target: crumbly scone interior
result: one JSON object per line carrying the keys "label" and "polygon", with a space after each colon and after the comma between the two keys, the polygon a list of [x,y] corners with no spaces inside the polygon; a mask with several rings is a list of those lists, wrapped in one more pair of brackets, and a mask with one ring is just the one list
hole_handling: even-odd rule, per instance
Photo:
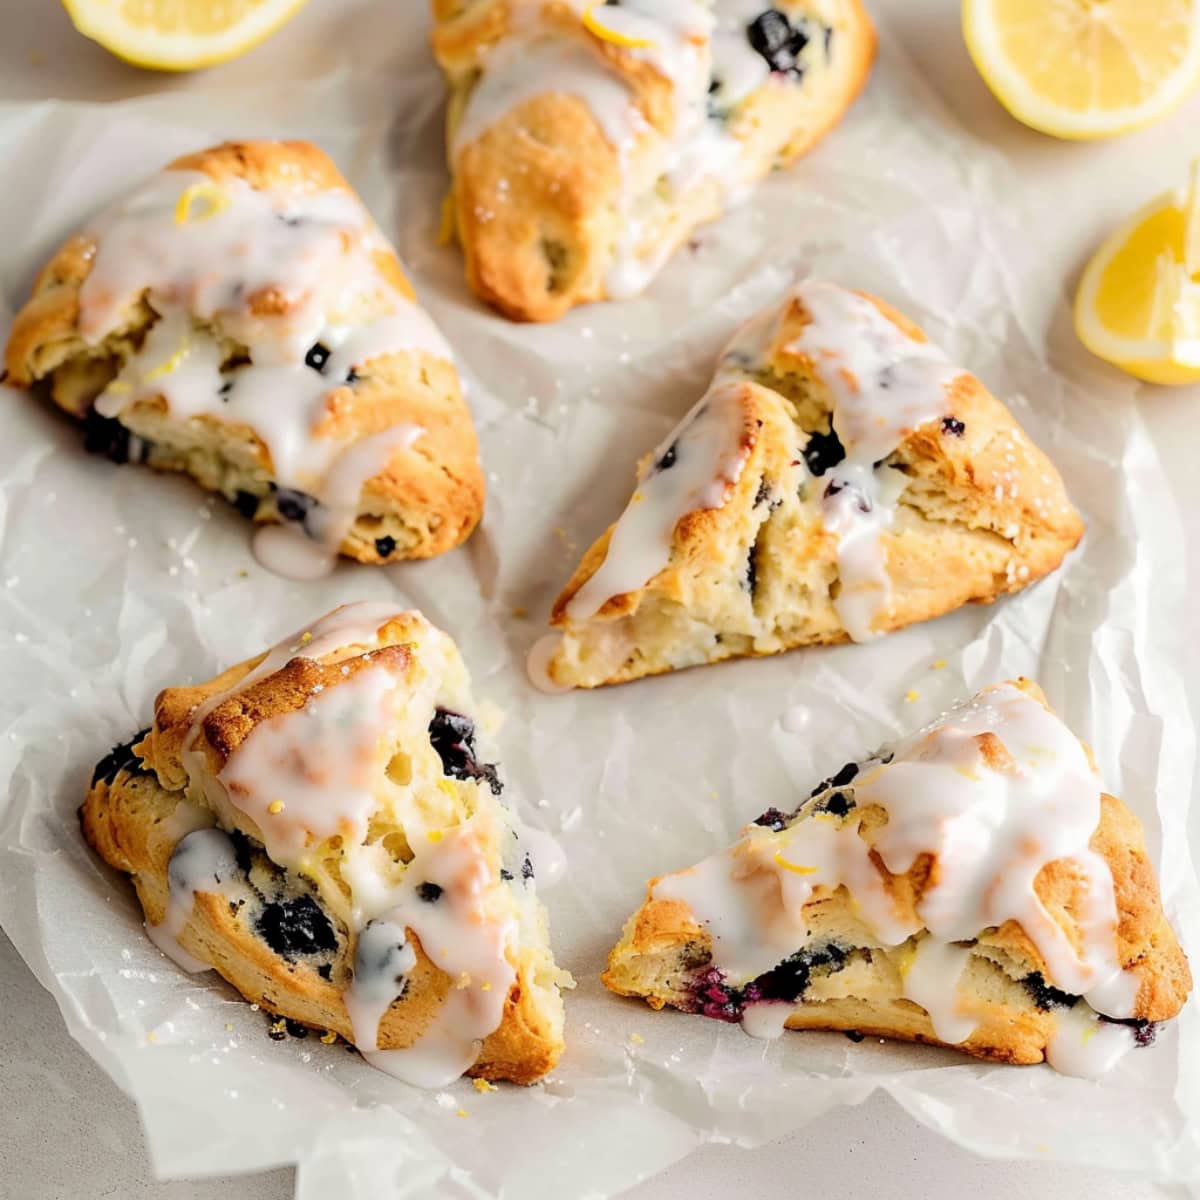
{"label": "crumbly scone interior", "polygon": [[463,539],[478,519],[483,496],[474,434],[450,351],[416,300],[390,247],[356,196],[316,147],[300,143],[244,143],[221,146],[173,164],[98,217],[50,262],[15,325],[5,360],[14,383],[44,387],[56,404],[83,422],[87,446],[114,459],[186,472],[257,520],[285,526],[262,535],[263,546],[290,539],[371,561],[438,553]]}
{"label": "crumbly scone interior", "polygon": [[1155,1023],[1176,1016],[1192,985],[1187,963],[1163,914],[1137,822],[1118,800],[1102,794],[1087,752],[1046,708],[1037,686],[1021,680],[987,690],[930,728],[860,764],[848,764],[791,813],[768,809],[733,847],[692,868],[654,881],[611,955],[604,980],[615,992],[733,1022],[762,1037],[790,1028],[843,1030],[956,1046],[978,1056],[1019,1063],[1049,1061],[1060,1070],[1088,1075],[1108,1069],[1129,1047],[1153,1041]]}
{"label": "crumbly scone interior", "polygon": [[793,160],[833,125],[864,83],[874,51],[874,31],[857,0],[794,0],[771,7],[749,0],[693,0],[665,8],[652,4],[597,5],[529,0],[479,0],[472,4],[439,5],[433,46],[451,87],[447,134],[455,187],[447,211],[467,254],[469,278],[483,297],[518,319],[552,320],[577,303],[605,296],[621,300],[641,291],[695,226],[716,216],[770,170]]}
{"label": "crumbly scone interior", "polygon": [[187,966],[214,966],[241,988],[246,973],[193,917],[205,893],[239,911],[242,926],[332,986],[328,994],[313,980],[297,999],[276,984],[275,1012],[343,1032],[371,1061],[409,1081],[438,1086],[466,1071],[527,1081],[549,1070],[561,1047],[562,1007],[558,987],[570,979],[554,965],[529,855],[501,798],[502,780],[487,754],[485,722],[471,698],[465,667],[452,641],[415,613],[373,604],[345,606],[281,645],[199,689],[171,689],[159,696],[154,727],[137,748],[143,779],[117,778],[125,790],[151,790],[180,840],[170,849],[169,888],[142,895],[153,940]]}
{"label": "crumbly scone interior", "polygon": [[618,522],[591,548],[556,604],[551,622],[563,633],[548,666],[551,678],[561,685],[592,686],[741,655],[764,655],[803,644],[858,640],[1022,588],[1054,568],[1083,532],[1055,469],[978,380],[949,362],[908,320],[876,300],[821,281],[803,281],[780,307],[752,320],[728,346],[709,391],[640,467],[638,488]]}

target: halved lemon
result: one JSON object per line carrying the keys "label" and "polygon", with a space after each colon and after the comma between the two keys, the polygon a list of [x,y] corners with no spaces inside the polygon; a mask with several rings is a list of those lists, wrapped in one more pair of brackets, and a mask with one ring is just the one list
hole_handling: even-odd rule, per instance
{"label": "halved lemon", "polygon": [[1152,123],[1178,104],[1200,81],[1200,0],[962,0],[963,33],[970,54],[987,85],[1012,115],[1031,127],[1060,138],[1083,139],[1107,137]]}
{"label": "halved lemon", "polygon": [[138,66],[161,70],[182,71],[211,66],[235,58],[255,47],[296,13],[305,0],[62,0],[77,30],[124,60]]}
{"label": "halved lemon", "polygon": [[1075,302],[1075,326],[1078,336],[1093,353],[1133,375],[1153,383],[1173,385],[1200,383],[1200,162],[1196,160],[1188,186],[1170,190],[1140,210],[1108,238],[1088,263]]}

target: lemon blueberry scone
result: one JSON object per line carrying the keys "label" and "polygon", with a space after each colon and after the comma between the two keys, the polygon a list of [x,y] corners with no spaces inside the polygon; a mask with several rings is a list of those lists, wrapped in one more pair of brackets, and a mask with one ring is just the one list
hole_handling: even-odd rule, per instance
{"label": "lemon blueberry scone", "polygon": [[822,280],[799,282],[779,309],[760,314],[727,347],[711,388],[642,465],[634,495],[616,523],[590,548],[553,608],[551,623],[562,632],[538,648],[554,685],[594,687],[736,656],[768,654],[807,644],[867,640],[890,630],[1019,590],[1056,568],[1082,535],[1083,523],[1067,497],[1059,474],[1003,405],[972,375],[947,361],[915,325],[881,301]]}
{"label": "lemon blueberry scone", "polygon": [[1178,1014],[1192,986],[1188,964],[1164,915],[1139,822],[1117,798],[1104,794],[1089,753],[1047,706],[1037,685],[1019,680],[990,688],[925,730],[861,764],[848,764],[790,814],[771,809],[746,828],[736,844],[691,868],[650,882],[645,900],[610,955],[604,982],[615,992],[741,1024],[755,1036],[776,1037],[784,1028],[839,1030],[952,1046],[978,1057],[1019,1064],[1047,1062],[1064,1073],[1095,1075],[1107,1070],[1127,1049],[1153,1041],[1156,1024]]}
{"label": "lemon blueberry scone", "polygon": [[81,812],[84,836],[108,863],[131,876],[153,941],[189,971],[214,968],[246,998],[275,1014],[343,1035],[375,1066],[421,1086],[441,1086],[463,1073],[529,1084],[551,1070],[562,1050],[563,1012],[559,986],[570,982],[554,965],[531,859],[504,804],[498,768],[482,759],[482,735],[465,668],[453,641],[418,614],[383,602],[340,607],[302,632],[198,687],[166,689],[156,700],[153,728],[100,762]]}
{"label": "lemon blueberry scone", "polygon": [[370,563],[439,554],[463,542],[481,518],[484,488],[474,429],[449,348],[417,301],[394,253],[356,195],[323,152],[306,142],[232,142],[178,159],[98,217],[66,243],[38,276],[32,297],[17,316],[4,357],[9,382],[19,387],[41,385],[57,405],[84,423],[87,445],[115,459],[186,472],[257,521],[283,524],[260,531],[256,548],[269,566],[311,576],[331,566],[337,552]]}
{"label": "lemon blueberry scone", "polygon": [[605,4],[582,0],[435,0],[434,51],[449,83],[448,156],[454,183],[445,214],[464,250],[468,280],[477,294],[513,319],[551,322],[577,304],[605,298],[622,299],[640,292],[697,225],[713,218],[771,169],[792,162],[835,124],[864,85],[875,53],[875,32],[859,0],[782,0],[773,7],[758,0],[629,0]]}

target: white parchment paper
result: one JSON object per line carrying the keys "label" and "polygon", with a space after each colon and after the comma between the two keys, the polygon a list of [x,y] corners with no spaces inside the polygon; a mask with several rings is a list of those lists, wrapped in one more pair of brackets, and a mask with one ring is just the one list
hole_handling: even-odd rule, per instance
{"label": "white parchment paper", "polygon": [[[696,235],[642,300],[579,310],[552,328],[510,326],[471,300],[456,251],[434,244],[442,188],[440,82],[425,49],[424,5],[354,7],[342,68],[305,86],[156,98],[109,106],[53,104],[0,108],[2,314],[10,316],[43,258],[85,216],[173,156],[229,136],[308,136],[330,151],[400,247],[421,296],[457,350],[479,427],[490,490],[486,522],[466,547],[433,563],[376,570],[346,565],[322,585],[296,585],[268,575],[250,558],[246,523],[187,483],[89,459],[68,423],[17,393],[5,394],[0,480],[0,922],[61,1009],[72,1034],[140,1105],[156,1170],[171,1175],[222,1173],[299,1162],[298,1197],[522,1196],[528,1200],[612,1195],[710,1139],[759,1144],[883,1087],[919,1120],[980,1153],[1066,1160],[1200,1182],[1200,1012],[1196,1005],[1102,1083],[976,1063],[952,1053],[811,1033],[760,1044],[732,1027],[609,997],[596,974],[649,876],[702,858],[769,804],[787,808],[820,777],[985,685],[1024,672],[1038,679],[1069,724],[1093,745],[1104,779],[1144,820],[1169,910],[1188,945],[1200,948],[1200,906],[1186,836],[1195,747],[1178,668],[1184,577],[1178,514],[1138,416],[1135,389],[1088,359],[1072,338],[1060,281],[1041,276],[1036,214],[1013,211],[1003,170],[965,137],[884,39],[871,89],[839,131],[794,169],[770,178],[747,205]],[[564,880],[546,891],[558,958],[580,981],[568,1000],[568,1053],[543,1086],[478,1094],[465,1081],[439,1095],[412,1090],[369,1068],[343,1046],[266,1038],[266,1022],[215,977],[181,974],[145,940],[131,889],[86,850],[74,817],[94,761],[145,723],[159,687],[204,678],[342,601],[388,597],[416,605],[459,640],[480,693],[505,707],[504,770],[522,819],[557,836],[571,863]],[[707,668],[589,694],[543,697],[526,684],[521,663],[578,556],[626,501],[636,459],[690,407],[732,328],[781,294],[801,269],[878,292],[911,314],[1002,397],[1060,466],[1090,529],[1061,572],[1010,602],[956,613],[874,643]],[[778,718],[797,705],[810,714],[802,733],[784,733]]]}

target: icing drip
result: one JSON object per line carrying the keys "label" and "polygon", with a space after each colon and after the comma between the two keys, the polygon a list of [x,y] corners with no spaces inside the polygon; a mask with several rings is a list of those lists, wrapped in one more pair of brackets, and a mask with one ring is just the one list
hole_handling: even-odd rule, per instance
{"label": "icing drip", "polygon": [[226,833],[214,828],[201,828],[185,835],[177,844],[168,865],[168,903],[163,920],[157,925],[145,924],[146,931],[152,942],[179,966],[192,974],[212,969],[209,964],[192,956],[179,945],[178,938],[192,913],[196,892],[203,892],[218,895],[228,895],[229,884],[238,874],[236,855],[232,841]]}
{"label": "icing drip", "polygon": [[[927,1010],[942,1041],[957,1042],[969,1037],[975,1023],[963,1010],[956,989],[969,952],[959,945],[1012,919],[1020,924],[1045,963],[1047,978],[1059,989],[1082,996],[1091,1009],[1117,1018],[1131,1015],[1139,984],[1135,973],[1123,970],[1117,956],[1117,911],[1112,877],[1105,861],[1088,846],[1100,818],[1100,785],[1081,744],[1053,714],[1020,690],[1007,683],[988,690],[901,745],[891,762],[874,766],[853,782],[854,803],[861,810],[877,805],[888,817],[868,844],[852,819],[843,824],[820,813],[805,816],[777,832],[752,824],[734,846],[687,870],[665,878],[654,887],[654,898],[683,900],[712,937],[713,966],[738,988],[777,966],[803,944],[807,930],[804,907],[814,896],[845,887],[854,900],[858,916],[883,946],[896,946],[921,933],[904,979],[904,994]],[[1068,859],[1081,883],[1076,947],[1045,908],[1034,887],[1041,868]],[[922,854],[935,856],[939,869],[909,918],[896,910],[871,851],[892,874],[905,874]],[[1064,1032],[1059,1053],[1065,1062],[1071,1043]]]}
{"label": "icing drip", "polygon": [[1120,1059],[1134,1047],[1135,1039],[1130,1029],[1122,1025],[1102,1022],[1088,1006],[1077,1002],[1072,1008],[1058,1015],[1057,1027],[1046,1049],[1046,1061],[1060,1073],[1085,1078],[1097,1078],[1112,1069]]}
{"label": "icing drip", "polygon": [[557,633],[549,633],[538,639],[527,653],[526,664],[527,675],[531,683],[540,691],[547,694],[561,694],[572,690],[571,686],[558,684],[549,674],[548,667],[562,643],[562,635]]}
{"label": "icing drip", "polygon": [[679,425],[662,442],[641,474],[638,488],[612,530],[604,561],[567,604],[566,613],[571,620],[584,620],[594,615],[609,599],[643,587],[668,564],[676,526],[685,515],[703,509],[719,508],[739,477],[749,451],[742,439],[744,416],[740,384],[720,382],[701,398]]}
{"label": "icing drip", "polygon": [[[170,415],[183,421],[200,417],[253,430],[268,451],[274,483],[334,507],[324,518],[305,522],[305,531],[325,549],[329,564],[354,518],[363,484],[386,467],[391,455],[358,455],[359,446],[329,432],[334,394],[352,388],[372,360],[389,353],[420,352],[451,361],[449,349],[429,318],[382,273],[378,262],[389,250],[364,208],[349,191],[303,192],[255,189],[239,178],[217,182],[201,172],[167,169],[102,217],[89,232],[97,246],[94,264],[80,291],[79,331],[92,345],[124,327],[141,296],[158,318],[94,407],[104,417],[117,417],[137,402],[160,397]],[[391,451],[405,449],[421,431],[411,425],[389,430]]]}
{"label": "icing drip", "polygon": [[[478,819],[447,831],[441,839],[420,849],[408,865],[402,882],[383,902],[387,907],[380,915],[386,931],[412,931],[426,956],[454,981],[447,996],[418,1040],[410,1048],[377,1050],[379,1021],[404,985],[393,991],[387,1003],[381,1002],[401,955],[387,957],[379,971],[367,965],[361,976],[357,970],[346,1000],[357,1045],[371,1064],[407,1082],[424,1087],[442,1087],[457,1078],[477,1059],[480,1043],[500,1025],[515,973],[507,952],[516,942],[516,920],[494,910],[494,893],[502,888],[486,854],[486,841],[474,827]],[[376,944],[376,935],[372,933],[368,951]]]}
{"label": "icing drip", "polygon": [[833,602],[844,627],[856,642],[878,637],[875,621],[890,610],[891,588],[880,538],[893,521],[896,501],[904,485],[903,475],[875,465],[887,458],[914,429],[948,412],[947,386],[964,373],[931,344],[914,341],[883,315],[873,303],[842,287],[819,281],[803,281],[793,291],[812,319],[786,350],[808,357],[814,373],[828,389],[833,403],[832,426],[845,451],[845,458],[822,475],[822,521],[838,539],[839,594]]}

